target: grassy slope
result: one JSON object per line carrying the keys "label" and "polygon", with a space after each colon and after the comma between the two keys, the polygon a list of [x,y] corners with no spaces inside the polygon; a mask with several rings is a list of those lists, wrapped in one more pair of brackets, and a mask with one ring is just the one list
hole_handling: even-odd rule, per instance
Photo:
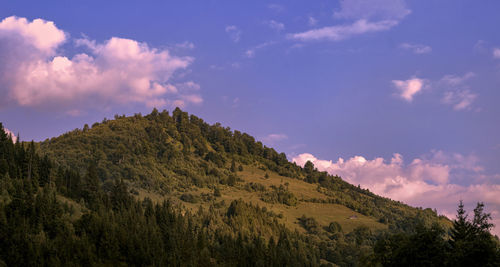
{"label": "grassy slope", "polygon": [[[233,200],[242,199],[274,212],[274,213],[283,215],[279,222],[284,223],[289,229],[306,232],[298,223],[298,219],[303,215],[315,218],[318,223],[324,227],[328,226],[331,222],[337,222],[341,225],[343,230],[347,233],[360,226],[366,226],[372,230],[386,229],[387,225],[378,222],[375,218],[363,215],[344,206],[336,204],[326,203],[314,203],[305,201],[312,199],[328,199],[325,195],[317,191],[317,185],[307,183],[297,179],[281,176],[276,173],[268,171],[264,171],[254,166],[245,166],[244,171],[236,173],[243,181],[238,182],[240,186],[220,186],[222,196],[218,197],[216,201],[224,200],[227,206]],[[288,188],[299,200],[297,206],[289,206],[277,203],[273,204],[262,201],[258,192],[250,192],[244,189],[242,185],[250,182],[259,183],[268,187],[272,185],[278,186],[282,184],[288,183]],[[207,209],[211,202],[190,203],[179,200],[178,199],[182,192],[177,192],[164,196],[138,188],[135,189],[139,192],[139,198],[143,198],[148,197],[156,202],[160,202],[169,197],[175,197],[175,201],[194,211],[198,209],[200,205]],[[202,194],[212,194],[214,191],[207,188],[200,188],[194,187],[184,192],[199,196]],[[351,216],[355,216],[355,219],[350,219]],[[265,178],[266,172],[269,177]]]}

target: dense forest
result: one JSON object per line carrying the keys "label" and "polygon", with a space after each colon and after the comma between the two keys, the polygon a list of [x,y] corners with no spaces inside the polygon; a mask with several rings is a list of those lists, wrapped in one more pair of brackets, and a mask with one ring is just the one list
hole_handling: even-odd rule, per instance
{"label": "dense forest", "polygon": [[[75,130],[40,143],[13,141],[0,124],[0,265],[53,266],[89,265],[184,266],[455,266],[500,266],[500,248],[498,238],[491,235],[491,216],[484,212],[484,205],[479,202],[470,219],[460,202],[456,218],[451,222],[430,209],[415,208],[376,195],[367,190],[348,184],[339,177],[320,172],[309,161],[303,168],[288,161],[285,155],[265,146],[247,134],[225,128],[219,124],[209,125],[199,118],[177,109],[170,115],[167,111],[159,112],[155,109],[150,115],[121,116]],[[312,204],[335,208],[343,208],[373,221],[373,225],[363,225],[347,229],[354,220],[322,222],[321,217],[304,214],[293,218],[293,223],[285,224],[287,213]],[[294,186],[314,189],[314,197],[301,196]],[[246,180],[255,170],[266,174],[254,182]],[[254,201],[233,196],[244,193],[256,197]],[[274,179],[280,185],[265,184]]]}

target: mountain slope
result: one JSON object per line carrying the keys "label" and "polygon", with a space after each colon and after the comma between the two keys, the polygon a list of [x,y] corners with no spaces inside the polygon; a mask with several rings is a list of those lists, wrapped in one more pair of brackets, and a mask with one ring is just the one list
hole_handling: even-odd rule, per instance
{"label": "mountain slope", "polygon": [[[285,212],[290,209],[303,210],[306,216],[312,216],[327,224],[324,218],[331,214],[346,229],[353,230],[364,217],[371,222],[365,224],[372,229],[387,228],[405,230],[412,229],[420,220],[429,224],[437,220],[447,226],[450,222],[443,218],[439,218],[434,211],[417,209],[376,195],[347,183],[340,178],[309,168],[304,169],[288,161],[285,155],[263,145],[247,134],[231,130],[218,124],[210,125],[197,117],[177,109],[170,115],[167,111],[159,112],[155,110],[149,115],[143,116],[139,114],[129,117],[115,115],[115,120],[109,120],[69,132],[59,137],[44,141],[40,145],[42,151],[63,166],[72,166],[78,168],[83,173],[91,162],[96,163],[99,175],[105,184],[117,179],[124,179],[138,190],[142,189],[161,196],[183,195],[179,192],[189,191],[194,198],[193,202],[211,202],[202,200],[201,191],[205,194],[217,188],[225,197],[252,199],[251,194],[255,199],[254,203],[262,205],[266,200],[268,204],[273,204],[276,212],[282,210],[287,222],[298,222],[297,213]],[[277,198],[288,193],[297,200],[293,206]],[[251,192],[245,189],[249,183],[254,183],[264,188]],[[352,213],[349,220],[344,216],[347,208]],[[258,180],[267,174],[269,179]],[[314,204],[317,208],[304,208]],[[343,213],[337,207],[343,206]],[[343,216],[335,216],[337,211]],[[324,210],[324,212],[312,212],[317,210]],[[284,189],[280,191],[280,184]]]}

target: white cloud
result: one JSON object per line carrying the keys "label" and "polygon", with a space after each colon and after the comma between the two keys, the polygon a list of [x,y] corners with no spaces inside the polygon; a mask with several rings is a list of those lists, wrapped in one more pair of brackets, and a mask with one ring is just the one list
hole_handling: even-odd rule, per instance
{"label": "white cloud", "polygon": [[[432,151],[430,157],[417,158],[405,165],[402,155],[395,153],[391,159],[387,161],[382,158],[376,158],[372,160],[368,160],[362,156],[356,156],[349,159],[340,158],[335,162],[328,160],[321,160],[308,153],[300,154],[291,160],[302,166],[309,160],[321,171],[326,171],[333,175],[338,175],[350,183],[355,185],[359,184],[377,194],[407,203],[411,205],[436,208],[443,214],[454,216],[458,200],[463,199],[469,206],[478,201],[482,201],[486,203],[488,209],[500,215],[500,197],[500,186],[495,182],[494,177],[481,174],[483,170],[478,164],[477,157],[458,154],[449,154],[442,151]],[[483,179],[468,179],[468,184],[464,184],[460,175],[463,171],[467,173],[466,177],[477,176]],[[499,218],[495,218],[494,222],[500,222]]]}
{"label": "white cloud", "polygon": [[398,89],[398,91],[397,95],[403,99],[409,102],[412,102],[415,95],[421,92],[424,87],[425,80],[417,78],[411,78],[413,79],[405,80],[393,80],[392,82],[394,86]]}
{"label": "white cloud", "polygon": [[242,32],[241,31],[237,26],[233,25],[228,25],[230,26],[226,26],[225,31],[229,36],[234,43],[236,43],[240,41],[241,36]]}
{"label": "white cloud", "polygon": [[411,10],[408,9],[404,0],[340,0],[340,10],[334,12],[334,18],[351,19],[388,19],[401,19],[411,13]]}
{"label": "white cloud", "polygon": [[266,24],[272,29],[279,32],[280,31],[284,30],[285,29],[285,25],[283,23],[275,21],[276,20],[269,20],[271,21],[267,21]]}
{"label": "white cloud", "polygon": [[[13,16],[3,19],[0,23],[0,38],[13,42],[17,41],[24,45],[29,45],[34,47],[37,51],[37,53],[43,53],[49,55],[53,54],[58,47],[64,42],[66,41],[66,34],[61,30],[57,28],[53,22],[40,19],[36,19],[30,22],[25,18],[20,18]],[[18,38],[20,40],[8,40],[14,37]]]}
{"label": "white cloud", "polygon": [[270,134],[263,138],[264,143],[265,142],[268,143],[272,143],[282,141],[288,139],[288,136],[284,134]]}
{"label": "white cloud", "polygon": [[303,41],[317,41],[321,40],[334,41],[339,41],[347,39],[354,36],[367,33],[385,31],[390,29],[399,24],[399,21],[412,12],[406,6],[405,2],[401,0],[342,0],[340,3],[340,10],[334,12],[334,18],[350,20],[351,22],[337,25],[324,27],[307,31],[288,35],[288,38]]}
{"label": "white cloud", "polygon": [[494,48],[493,51],[493,57],[497,59],[500,59],[500,48]]}
{"label": "white cloud", "polygon": [[6,128],[3,128],[5,132],[7,135],[8,136],[10,135],[13,142],[16,143],[17,141],[17,137],[13,132]]}
{"label": "white cloud", "polygon": [[171,55],[169,51],[150,48],[147,44],[129,39],[113,37],[101,43],[85,38],[74,41],[77,46],[86,48],[89,52],[77,54],[70,58],[58,53],[58,48],[69,38],[54,23],[40,19],[30,22],[23,18],[9,17],[0,22],[0,56],[5,59],[0,64],[0,80],[4,85],[0,94],[4,100],[24,106],[54,109],[79,110],[83,108],[101,108],[115,104],[141,103],[149,107],[170,105],[179,99],[185,103],[200,103],[199,99],[192,102],[180,92],[173,90],[174,86],[169,83],[175,72],[185,69],[194,61],[192,57],[178,57]]}
{"label": "white cloud", "polygon": [[396,95],[409,102],[413,101],[415,95],[420,93],[427,88],[437,89],[441,91],[443,95],[441,102],[446,105],[452,106],[454,110],[458,111],[463,110],[472,110],[474,101],[479,96],[471,90],[467,84],[467,81],[476,76],[473,72],[468,72],[461,76],[459,75],[446,75],[436,81],[430,81],[418,78],[414,78],[407,80],[393,80],[392,82],[398,91]]}
{"label": "white cloud", "polygon": [[433,49],[429,46],[419,44],[403,43],[399,46],[402,48],[406,50],[411,50],[413,53],[418,54],[426,54],[431,52],[432,50]]}
{"label": "white cloud", "polygon": [[386,20],[374,22],[370,22],[364,19],[360,19],[351,24],[338,25],[334,26],[329,26],[321,28],[311,30],[304,32],[292,34],[288,34],[288,38],[303,41],[316,41],[320,40],[339,41],[350,38],[350,37],[366,33],[384,31],[396,26],[398,22],[394,20]]}

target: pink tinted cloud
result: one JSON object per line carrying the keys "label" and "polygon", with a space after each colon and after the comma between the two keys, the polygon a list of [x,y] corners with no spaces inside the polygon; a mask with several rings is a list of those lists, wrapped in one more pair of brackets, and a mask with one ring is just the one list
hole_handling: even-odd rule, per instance
{"label": "pink tinted cloud", "polygon": [[10,136],[13,142],[16,143],[17,141],[17,137],[13,132],[6,128],[4,128],[5,133],[9,136]]}
{"label": "pink tinted cloud", "polygon": [[291,34],[289,34],[287,38],[302,41],[321,41],[319,40],[338,41],[344,40],[354,36],[361,35],[366,33],[375,32],[385,31],[390,29],[397,25],[399,21],[393,20],[385,20],[373,22],[361,19],[356,21],[351,24],[347,24],[323,27],[322,28],[314,29],[303,32]]}
{"label": "pink tinted cloud", "polygon": [[[379,158],[368,160],[361,156],[356,156],[349,159],[340,158],[336,161],[318,159],[314,155],[307,153],[300,154],[291,160],[302,166],[309,160],[321,171],[326,171],[331,174],[340,176],[349,183],[367,188],[377,194],[407,203],[414,206],[437,208],[440,213],[454,218],[458,201],[462,199],[468,206],[471,211],[475,203],[479,201],[485,202],[488,211],[492,213],[494,217],[493,223],[498,225],[500,221],[500,186],[495,181],[495,177],[482,174],[483,168],[479,166],[477,157],[473,155],[465,156],[457,153],[451,154],[440,151],[432,151],[431,156],[414,159],[409,164],[405,164],[402,156],[396,153],[389,161]],[[455,173],[464,171],[481,178],[469,180],[469,184],[458,183],[455,178]],[[495,234],[500,234],[500,227],[493,230]]]}
{"label": "pink tinted cloud", "polygon": [[[145,43],[123,38],[113,37],[101,43],[85,38],[74,41],[78,47],[85,48],[89,52],[77,54],[70,58],[57,52],[60,47],[69,37],[52,22],[37,19],[31,22],[23,18],[10,17],[0,21],[0,55],[8,60],[0,62],[0,81],[6,85],[0,93],[10,104],[14,103],[21,106],[69,110],[74,110],[91,107],[100,108],[115,104],[121,105],[133,103],[140,103],[150,107],[192,103],[197,104],[201,103],[201,95],[186,94],[171,83],[175,73],[185,69],[193,62],[193,58],[173,56],[168,50],[151,48]],[[195,86],[193,81],[186,83]]]}
{"label": "pink tinted cloud", "polygon": [[398,90],[397,95],[398,96],[408,102],[412,102],[415,95],[421,93],[421,92],[425,85],[425,80],[417,78],[411,78],[413,79],[403,80],[393,80],[392,82],[393,84],[396,88]]}

